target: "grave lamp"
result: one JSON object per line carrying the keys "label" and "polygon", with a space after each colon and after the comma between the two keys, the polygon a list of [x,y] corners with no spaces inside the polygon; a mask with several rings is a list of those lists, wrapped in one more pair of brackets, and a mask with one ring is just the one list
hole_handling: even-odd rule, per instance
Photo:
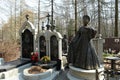
{"label": "grave lamp", "polygon": [[42,22],[42,30],[44,30],[44,22]]}
{"label": "grave lamp", "polygon": [[50,25],[49,24],[46,25],[47,29],[48,31],[50,27]]}
{"label": "grave lamp", "polygon": [[27,13],[26,18],[28,21],[29,19],[29,15]]}

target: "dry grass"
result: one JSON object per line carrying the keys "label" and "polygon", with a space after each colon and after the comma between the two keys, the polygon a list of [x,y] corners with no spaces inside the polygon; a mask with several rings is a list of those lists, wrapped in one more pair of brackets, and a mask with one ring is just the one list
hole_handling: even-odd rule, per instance
{"label": "dry grass", "polygon": [[6,62],[8,62],[14,60],[15,60],[20,57],[20,53],[19,46],[17,43],[13,42],[0,42],[0,54],[4,54],[0,57],[3,57]]}

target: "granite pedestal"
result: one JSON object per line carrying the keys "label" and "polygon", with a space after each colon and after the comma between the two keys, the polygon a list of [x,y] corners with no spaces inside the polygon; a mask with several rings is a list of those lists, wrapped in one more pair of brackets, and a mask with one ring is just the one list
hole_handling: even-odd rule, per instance
{"label": "granite pedestal", "polygon": [[[70,68],[68,73],[67,76],[70,80],[96,80],[96,70],[87,70],[79,68],[77,68],[71,65],[69,65],[69,69]],[[98,76],[99,80],[103,80],[104,78],[103,74],[104,68],[102,67],[97,69],[99,74]]]}

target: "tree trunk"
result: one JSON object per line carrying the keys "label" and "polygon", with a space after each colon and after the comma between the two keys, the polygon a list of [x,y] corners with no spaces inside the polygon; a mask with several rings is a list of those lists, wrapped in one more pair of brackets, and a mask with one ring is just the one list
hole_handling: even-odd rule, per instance
{"label": "tree trunk", "polygon": [[101,14],[100,5],[100,0],[98,0],[98,34],[100,34],[100,16],[101,18],[100,12]]}
{"label": "tree trunk", "polygon": [[115,27],[114,36],[117,37],[118,37],[118,0],[115,0]]}
{"label": "tree trunk", "polygon": [[51,0],[51,28],[53,31],[53,0]]}
{"label": "tree trunk", "polygon": [[75,35],[77,32],[77,0],[75,0]]}
{"label": "tree trunk", "polygon": [[39,29],[40,25],[39,27],[40,17],[40,0],[38,2],[38,35],[39,33]]}

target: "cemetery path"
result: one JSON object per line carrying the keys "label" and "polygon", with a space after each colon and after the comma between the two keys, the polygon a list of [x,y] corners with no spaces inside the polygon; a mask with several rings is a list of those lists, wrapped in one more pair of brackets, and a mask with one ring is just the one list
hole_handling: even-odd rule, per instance
{"label": "cemetery path", "polygon": [[69,80],[67,77],[67,75],[68,69],[64,70],[61,70],[59,73],[53,80]]}
{"label": "cemetery path", "polygon": [[[61,70],[59,73],[53,80],[70,80],[67,78],[67,74],[69,70],[70,69],[64,69],[66,70]],[[114,77],[109,77],[109,80],[120,80],[120,75],[118,75]]]}

